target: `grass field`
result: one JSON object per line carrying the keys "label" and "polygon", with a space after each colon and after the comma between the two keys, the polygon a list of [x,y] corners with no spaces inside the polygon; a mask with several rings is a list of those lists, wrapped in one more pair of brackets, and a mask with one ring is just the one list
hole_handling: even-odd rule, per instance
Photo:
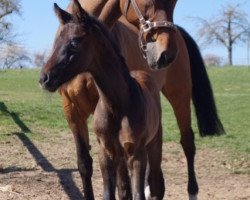
{"label": "grass field", "polygon": [[[34,69],[30,70],[16,70],[0,71],[0,141],[6,140],[13,133],[22,131],[31,132],[27,135],[40,139],[43,138],[44,131],[54,134],[61,132],[69,132],[61,107],[60,97],[57,93],[52,95],[42,91],[38,84],[39,70]],[[226,149],[237,154],[245,155],[247,158],[250,151],[250,69],[242,67],[226,67],[222,68],[209,68],[208,72],[213,86],[219,114],[227,132],[225,136],[210,138],[200,138],[197,133],[196,120],[193,116],[193,126],[196,133],[196,140],[199,148],[205,148],[203,147]],[[179,133],[173,113],[167,101],[162,97],[163,109],[163,115],[164,141],[179,141]]]}

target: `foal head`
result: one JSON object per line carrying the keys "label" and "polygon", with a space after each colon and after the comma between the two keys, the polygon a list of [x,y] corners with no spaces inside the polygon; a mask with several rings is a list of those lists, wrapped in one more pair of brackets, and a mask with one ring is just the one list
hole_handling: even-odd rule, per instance
{"label": "foal head", "polygon": [[126,17],[128,21],[135,25],[140,29],[139,43],[145,58],[146,56],[148,64],[151,68],[156,69],[164,68],[174,61],[177,55],[178,51],[175,35],[176,29],[175,25],[173,23],[173,14],[175,5],[178,0],[120,0],[121,11]]}
{"label": "foal head", "polygon": [[[94,62],[100,59],[97,57],[101,56],[102,47],[103,47],[102,43],[105,43],[110,35],[104,27],[94,18],[89,16],[87,12],[82,8],[78,1],[79,0],[73,0],[73,10],[72,14],[65,11],[58,7],[57,4],[54,4],[54,9],[56,14],[59,19],[61,25],[55,39],[52,53],[47,62],[43,68],[41,72],[40,81],[41,86],[45,89],[51,92],[55,91],[64,83],[72,79],[73,77],[82,72],[88,70],[88,67]],[[109,50],[105,48],[106,52]]]}

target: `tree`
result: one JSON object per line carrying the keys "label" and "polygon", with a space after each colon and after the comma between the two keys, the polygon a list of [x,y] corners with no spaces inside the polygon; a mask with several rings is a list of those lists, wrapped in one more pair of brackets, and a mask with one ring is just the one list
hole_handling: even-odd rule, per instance
{"label": "tree", "polygon": [[9,16],[13,15],[14,14],[20,14],[20,10],[21,8],[20,4],[20,0],[0,0],[0,68],[6,68],[17,67],[22,68],[24,63],[30,60],[26,52],[23,47],[14,42],[15,34],[12,28],[12,24],[9,20]]}
{"label": "tree", "polygon": [[20,5],[19,0],[0,0],[0,44],[4,43],[9,42],[13,39],[12,24],[8,21],[8,17],[13,14],[20,14]]}
{"label": "tree", "polygon": [[0,68],[4,69],[17,68],[23,68],[29,61],[30,63],[30,59],[27,52],[22,46],[14,44],[5,44],[7,45],[2,45],[3,48],[1,49],[0,54]]}
{"label": "tree", "polygon": [[34,55],[34,56],[33,60],[34,66],[39,67],[43,67],[46,63],[48,56],[47,51],[42,51],[44,52],[36,52]]}
{"label": "tree", "polygon": [[208,44],[217,43],[226,47],[228,54],[228,64],[233,65],[232,54],[233,56],[233,46],[237,44],[238,42],[242,42],[247,40],[247,36],[250,32],[250,25],[247,19],[247,15],[240,8],[239,4],[235,6],[234,5],[230,5],[223,7],[219,15],[213,19],[209,20],[198,18],[199,22],[201,23],[201,27],[198,32],[198,34],[203,41],[204,39],[204,44]]}
{"label": "tree", "polygon": [[208,54],[204,56],[204,61],[206,66],[220,66],[221,64],[222,59],[218,56],[213,54]]}

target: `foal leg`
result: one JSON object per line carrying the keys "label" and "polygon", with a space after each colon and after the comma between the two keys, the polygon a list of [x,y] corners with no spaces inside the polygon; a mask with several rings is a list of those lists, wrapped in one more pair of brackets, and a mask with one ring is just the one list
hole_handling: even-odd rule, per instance
{"label": "foal leg", "polygon": [[89,153],[89,148],[88,134],[87,121],[88,115],[85,116],[85,121],[82,116],[80,116],[76,108],[69,99],[66,94],[62,93],[60,94],[62,95],[63,109],[64,113],[70,127],[74,135],[75,142],[76,146],[77,158],[78,169],[81,176],[83,186],[83,190],[84,196],[86,200],[94,200],[94,196],[93,191],[91,179],[93,171],[92,166],[92,159]]}
{"label": "foal leg", "polygon": [[158,133],[158,134],[153,141],[148,144],[147,147],[148,158],[150,169],[148,179],[149,187],[150,185],[151,200],[162,200],[164,196],[165,190],[165,185],[162,171],[161,167],[162,155],[162,127],[160,127]]}
{"label": "foal leg", "polygon": [[119,163],[117,167],[117,184],[119,200],[132,200],[131,185],[129,176],[128,171],[127,164],[124,157],[122,157],[119,162]]}
{"label": "foal leg", "polygon": [[[136,149],[133,154],[128,155],[128,166],[130,173],[131,177],[131,181],[133,194],[133,199],[136,200],[145,200],[144,188],[145,174],[147,162],[147,159],[145,147],[141,147],[137,149]],[[133,144],[132,143],[130,147],[126,148],[129,149],[134,149],[133,146]]]}
{"label": "foal leg", "polygon": [[[199,191],[195,173],[194,165],[195,149],[196,151],[194,140],[194,134],[191,127],[191,110],[190,106],[191,100],[191,96],[188,92],[184,92],[178,91],[173,95],[166,95],[174,110],[174,111],[180,131],[181,134],[181,138],[180,142],[184,151],[187,160],[188,174],[188,187],[189,199],[191,200],[195,200],[197,199],[198,189]],[[163,89],[162,93],[167,94],[167,92]]]}
{"label": "foal leg", "polygon": [[106,149],[100,145],[99,156],[99,162],[102,174],[103,180],[104,191],[103,192],[103,200],[115,200],[115,196],[116,180],[116,168],[114,160],[109,154],[108,156]]}

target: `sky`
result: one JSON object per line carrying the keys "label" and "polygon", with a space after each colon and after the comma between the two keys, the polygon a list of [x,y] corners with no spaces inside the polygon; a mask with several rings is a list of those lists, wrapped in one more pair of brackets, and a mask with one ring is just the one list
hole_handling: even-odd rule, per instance
{"label": "sky", "polygon": [[[22,16],[15,16],[10,18],[14,25],[14,29],[19,35],[18,39],[30,53],[38,52],[42,52],[51,48],[58,25],[58,21],[53,11],[53,3],[55,2],[63,8],[67,7],[69,0],[21,0],[22,12]],[[196,16],[207,20],[212,19],[218,14],[222,7],[228,5],[228,4],[243,3],[242,9],[248,14],[248,19],[250,22],[250,0],[178,0],[175,10],[174,17],[174,23],[186,29],[197,42],[197,23],[194,19]],[[234,57],[233,55],[234,64],[247,64],[247,44],[241,44],[234,49]],[[203,55],[210,54],[214,54],[220,56],[226,61],[227,55],[226,49],[218,45],[213,45],[208,47],[201,47],[200,49]]]}

